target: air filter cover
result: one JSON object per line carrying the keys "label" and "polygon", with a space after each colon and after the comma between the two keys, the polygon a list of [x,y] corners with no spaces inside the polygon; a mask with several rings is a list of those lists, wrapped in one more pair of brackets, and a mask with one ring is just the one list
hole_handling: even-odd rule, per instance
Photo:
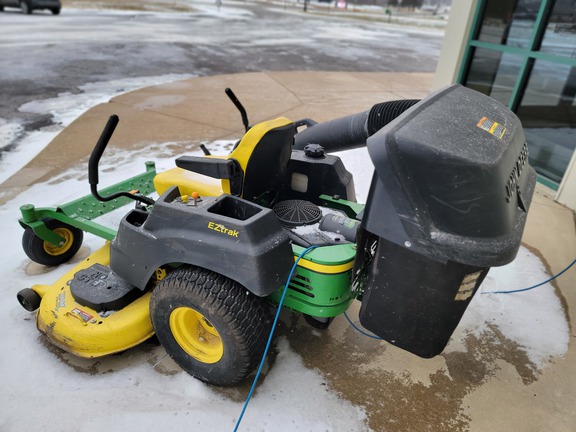
{"label": "air filter cover", "polygon": [[319,222],[322,217],[322,212],[318,206],[308,201],[302,200],[287,200],[278,203],[273,209],[281,224],[287,227],[293,227],[313,224]]}

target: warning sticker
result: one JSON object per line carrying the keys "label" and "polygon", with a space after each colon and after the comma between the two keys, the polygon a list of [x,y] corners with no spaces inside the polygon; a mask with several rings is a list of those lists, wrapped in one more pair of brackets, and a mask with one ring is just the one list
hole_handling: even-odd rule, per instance
{"label": "warning sticker", "polygon": [[482,272],[479,271],[474,273],[466,275],[463,279],[459,289],[455,297],[454,301],[465,301],[469,299],[473,295],[476,285],[477,281],[480,276]]}
{"label": "warning sticker", "polygon": [[77,308],[74,308],[71,312],[79,317],[82,321],[87,322],[89,321],[94,317],[88,313]]}
{"label": "warning sticker", "polygon": [[482,119],[477,123],[477,127],[486,131],[495,136],[499,139],[503,139],[502,138],[506,131],[506,128],[500,124],[494,121],[489,119],[486,117],[482,117]]}

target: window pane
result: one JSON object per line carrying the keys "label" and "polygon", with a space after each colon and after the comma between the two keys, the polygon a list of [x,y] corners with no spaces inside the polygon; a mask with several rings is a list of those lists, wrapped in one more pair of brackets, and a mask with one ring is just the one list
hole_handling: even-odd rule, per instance
{"label": "window pane", "polygon": [[576,66],[563,65],[539,60],[535,64],[530,76],[525,93],[517,113],[523,124],[530,151],[530,162],[535,168],[537,172],[555,181],[560,182],[574,151],[576,143]]}
{"label": "window pane", "polygon": [[540,51],[569,57],[576,58],[576,0],[557,0],[554,6],[545,31]]}
{"label": "window pane", "polygon": [[492,97],[507,106],[520,70],[521,59],[519,56],[481,48],[477,48],[474,52],[472,61],[466,79],[465,85],[469,87]]}
{"label": "window pane", "polygon": [[480,30],[477,40],[503,45],[519,47],[527,47],[531,38],[537,16],[540,8],[541,0],[487,0]]}

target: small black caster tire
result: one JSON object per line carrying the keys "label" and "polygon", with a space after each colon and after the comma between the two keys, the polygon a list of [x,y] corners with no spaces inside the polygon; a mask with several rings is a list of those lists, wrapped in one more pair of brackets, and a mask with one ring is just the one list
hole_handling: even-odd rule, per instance
{"label": "small black caster tire", "polygon": [[333,318],[325,318],[315,317],[305,314],[303,314],[304,317],[307,324],[319,330],[327,330],[333,320]]}
{"label": "small black caster tire", "polygon": [[22,307],[27,310],[31,312],[37,310],[41,302],[41,298],[39,294],[30,288],[25,288],[17,293],[17,298]]}
{"label": "small black caster tire", "polygon": [[36,263],[48,266],[56,266],[68,261],[77,253],[81,246],[83,241],[83,231],[77,228],[60,221],[53,219],[47,218],[43,220],[47,228],[51,230],[65,239],[61,245],[56,246],[38,237],[30,227],[26,228],[23,235],[22,242],[23,250],[30,259]]}

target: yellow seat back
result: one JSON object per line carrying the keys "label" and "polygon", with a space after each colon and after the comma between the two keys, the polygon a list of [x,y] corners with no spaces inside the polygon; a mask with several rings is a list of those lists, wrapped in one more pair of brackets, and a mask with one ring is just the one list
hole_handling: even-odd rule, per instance
{"label": "yellow seat back", "polygon": [[[245,134],[235,149],[227,156],[205,156],[206,159],[210,158],[231,159],[237,161],[244,175],[240,196],[252,201],[269,191],[278,189],[279,185],[286,173],[288,163],[290,159],[293,141],[296,131],[294,123],[283,117],[256,124]],[[231,194],[230,179],[217,179],[180,168],[173,168],[157,175],[154,180],[155,189],[160,195],[172,186],[178,186],[182,195],[189,195],[196,190],[201,196],[218,196],[224,193]]]}

